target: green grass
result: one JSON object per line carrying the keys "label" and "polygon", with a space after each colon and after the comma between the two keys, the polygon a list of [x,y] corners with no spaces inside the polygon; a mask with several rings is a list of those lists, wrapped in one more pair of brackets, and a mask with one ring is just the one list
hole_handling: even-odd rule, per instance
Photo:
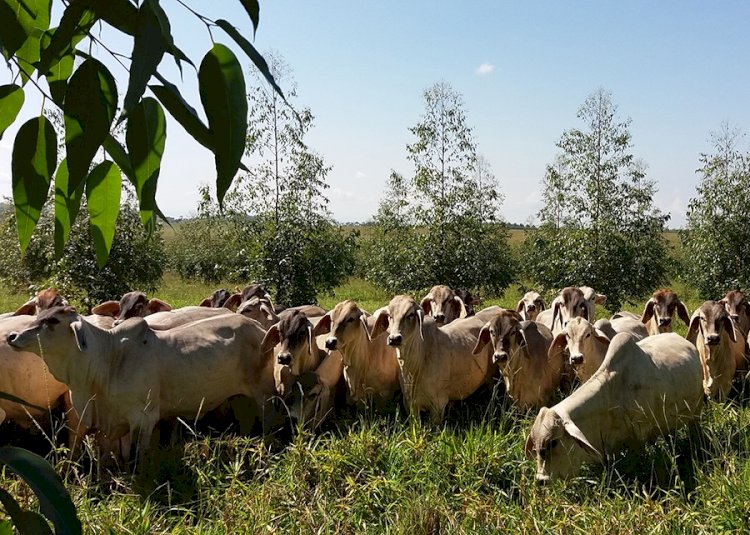
{"label": "green grass", "polygon": [[[535,414],[520,414],[486,392],[450,408],[446,424],[438,426],[407,419],[396,411],[387,415],[350,411],[329,424],[319,435],[301,431],[285,446],[266,446],[261,438],[199,436],[153,452],[138,474],[118,471],[111,475],[88,455],[72,465],[51,454],[65,478],[87,533],[382,533],[664,533],[734,533],[750,531],[750,410],[747,406],[708,404],[703,419],[704,434],[696,441],[683,432],[639,451],[621,455],[604,467],[587,467],[578,479],[541,488],[533,484],[535,465],[524,457],[523,446]],[[326,308],[345,298],[352,298],[371,311],[389,302],[389,295],[355,278],[320,299]],[[170,274],[157,295],[176,306],[196,303],[220,286],[186,283]],[[35,499],[8,473],[2,484],[27,505]],[[23,302],[27,296],[0,292],[0,302],[8,310]],[[521,293],[514,287],[502,297],[485,303],[514,306]],[[693,291],[676,286],[691,310],[698,304]]]}

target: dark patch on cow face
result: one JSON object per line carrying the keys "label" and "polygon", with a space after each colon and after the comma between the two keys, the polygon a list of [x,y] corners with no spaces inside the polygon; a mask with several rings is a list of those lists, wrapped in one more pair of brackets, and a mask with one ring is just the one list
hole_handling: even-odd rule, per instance
{"label": "dark patch on cow face", "polygon": [[660,289],[653,294],[653,298],[655,302],[654,308],[654,312],[658,324],[660,328],[671,327],[672,321],[677,308],[681,301],[675,292],[669,289]]}
{"label": "dark patch on cow face", "polygon": [[306,315],[298,310],[293,309],[282,312],[279,317],[278,329],[279,331],[281,349],[277,357],[280,364],[287,365],[292,365],[301,353],[308,353],[312,351],[311,339],[312,325]]}
{"label": "dark patch on cow face", "polygon": [[455,295],[459,297],[463,302],[465,306],[467,317],[475,316],[474,304],[479,304],[479,300],[472,295],[468,290],[458,289],[455,291]]}
{"label": "dark patch on cow face", "polygon": [[267,291],[259,284],[252,284],[245,287],[241,293],[241,302],[245,302],[254,297],[260,298],[268,298],[270,297]]}
{"label": "dark patch on cow face", "polygon": [[232,295],[228,290],[224,289],[219,289],[212,293],[210,300],[210,306],[213,308],[219,308],[223,307],[226,302]]}
{"label": "dark patch on cow face", "polygon": [[564,322],[563,326],[565,326],[565,322],[576,317],[581,317],[589,321],[588,304],[582,291],[576,287],[566,287],[561,293],[563,304],[567,312],[567,318]]}
{"label": "dark patch on cow face", "polygon": [[514,347],[518,346],[520,335],[519,330],[522,319],[518,312],[507,310],[501,310],[490,322],[490,334],[494,348],[493,361],[501,365],[507,362]]}

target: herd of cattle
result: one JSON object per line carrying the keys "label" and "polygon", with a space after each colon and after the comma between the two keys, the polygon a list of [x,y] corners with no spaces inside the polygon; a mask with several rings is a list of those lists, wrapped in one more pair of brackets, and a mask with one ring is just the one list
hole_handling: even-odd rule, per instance
{"label": "herd of cattle", "polygon": [[[91,315],[81,316],[53,289],[44,290],[16,311],[0,318],[0,393],[0,418],[29,427],[57,404],[64,406],[73,449],[85,434],[93,434],[102,449],[127,460],[133,444],[139,456],[148,448],[157,423],[182,418],[192,421],[212,412],[232,415],[242,433],[271,432],[290,419],[315,428],[342,404],[382,405],[391,402],[400,391],[407,412],[428,412],[433,421],[442,422],[448,402],[464,399],[501,376],[508,399],[522,410],[539,410],[526,442],[526,455],[537,462],[536,479],[541,482],[575,475],[583,462],[595,462],[626,447],[636,446],[696,422],[707,398],[723,401],[732,388],[747,381],[750,305],[742,292],[730,291],[721,301],[707,301],[691,315],[675,293],[666,289],[655,292],[640,316],[625,311],[594,323],[594,307],[607,299],[589,287],[566,287],[548,306],[537,292],[528,292],[513,311],[494,306],[473,312],[479,302],[468,293],[437,285],[419,302],[407,295],[396,295],[388,305],[370,314],[348,299],[328,311],[313,305],[282,309],[259,284],[235,293],[220,289],[199,305],[172,310],[169,304],[136,291],[93,308]],[[671,331],[675,314],[689,327],[686,340]]]}

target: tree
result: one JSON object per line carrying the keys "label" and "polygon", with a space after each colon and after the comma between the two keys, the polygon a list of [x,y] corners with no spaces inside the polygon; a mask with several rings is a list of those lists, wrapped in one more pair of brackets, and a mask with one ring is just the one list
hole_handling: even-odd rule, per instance
{"label": "tree", "polygon": [[[321,156],[310,149],[303,140],[312,126],[314,117],[307,107],[295,113],[263,79],[258,78],[249,95],[251,124],[247,138],[248,172],[241,177],[227,195],[223,212],[218,217],[220,226],[212,225],[212,230],[198,222],[196,229],[232,236],[232,249],[223,257],[213,257],[215,265],[228,267],[226,273],[230,279],[255,280],[272,289],[278,302],[289,305],[314,302],[318,293],[331,289],[353,270],[356,233],[345,234],[332,222],[324,193],[327,186],[325,180],[330,169]],[[278,55],[269,54],[269,68],[275,79],[282,81],[289,89],[286,97],[291,103],[298,97],[289,66]],[[202,206],[202,219],[212,218],[216,224],[218,207]],[[189,234],[187,240],[191,241],[196,237]]]}
{"label": "tree", "polygon": [[608,296],[607,305],[612,310],[619,308],[624,300],[641,297],[666,281],[667,269],[667,248],[662,234],[668,218],[653,206],[654,182],[646,178],[645,165],[631,153],[630,119],[620,120],[610,92],[600,89],[589,96],[576,114],[585,124],[584,130],[575,128],[564,132],[557,144],[562,151],[547,168],[543,183],[544,206],[539,214],[542,223],[539,229],[528,235],[524,249],[529,255],[523,263],[528,269],[528,277],[546,289],[559,289],[570,284],[589,285]]}
{"label": "tree", "polygon": [[[207,29],[214,45],[203,58],[197,70],[201,101],[209,123],[205,124],[175,86],[157,70],[164,56],[171,55],[182,73],[184,64],[195,65],[180,49],[172,36],[169,17],[157,0],[134,2],[127,0],[72,0],[58,3],[63,11],[57,27],[51,28],[52,0],[0,0],[0,51],[12,69],[13,82],[0,87],[0,136],[15,120],[25,101],[25,86],[29,80],[45,97],[45,103],[64,112],[66,161],[58,165],[56,131],[43,113],[22,125],[14,141],[12,161],[13,194],[20,248],[25,251],[48,196],[53,175],[59,202],[55,203],[56,219],[70,223],[76,216],[83,190],[87,191],[98,262],[105,262],[112,243],[119,200],[114,198],[123,173],[134,186],[139,200],[141,221],[153,231],[156,216],[163,218],[155,200],[160,163],[167,136],[164,107],[199,144],[214,152],[216,168],[216,192],[220,205],[242,163],[247,127],[247,106],[244,75],[235,54],[226,46],[213,40],[212,28],[220,28],[241,48],[278,94],[282,94],[264,59],[236,27],[225,20],[212,20],[182,3]],[[121,59],[129,57],[101,40],[101,25],[107,25],[133,38],[127,87],[121,102],[114,77],[92,51],[98,51],[127,68]],[[128,133],[125,146],[111,135],[117,115],[126,121]],[[255,31],[259,22],[259,4],[257,0],[241,0]],[[92,160],[101,147],[111,159],[91,168]],[[147,88],[154,97],[145,96]]]}
{"label": "tree", "polygon": [[[407,146],[407,156],[415,166],[414,177],[407,181],[396,174],[391,174],[390,189],[381,205],[376,221],[378,226],[372,246],[376,252],[377,263],[369,269],[370,277],[377,283],[394,290],[416,290],[437,283],[484,290],[500,293],[511,281],[511,266],[507,243],[507,231],[496,215],[502,200],[497,183],[485,159],[478,157],[472,130],[468,125],[461,95],[445,82],[440,82],[424,91],[425,112],[420,121],[410,129],[417,139]],[[408,270],[401,262],[408,259]]]}
{"label": "tree", "polygon": [[703,299],[717,299],[730,289],[750,289],[750,218],[747,213],[750,202],[750,153],[741,149],[744,133],[725,122],[718,131],[711,133],[710,141],[714,152],[700,154],[701,167],[697,171],[702,179],[696,189],[696,196],[688,202],[687,227],[681,234],[685,258],[690,260],[684,263],[683,272],[688,282],[696,287]]}

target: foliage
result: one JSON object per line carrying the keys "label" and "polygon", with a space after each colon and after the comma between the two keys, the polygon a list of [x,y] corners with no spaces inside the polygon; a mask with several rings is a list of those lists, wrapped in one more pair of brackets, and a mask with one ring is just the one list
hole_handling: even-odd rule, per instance
{"label": "foliage", "polygon": [[[98,265],[103,266],[111,249],[120,201],[114,194],[123,173],[133,185],[138,197],[143,224],[155,231],[155,216],[163,217],[155,201],[160,165],[166,138],[164,108],[194,139],[214,153],[217,173],[216,190],[220,204],[240,167],[248,124],[245,79],[238,59],[226,45],[214,41],[213,28],[221,28],[249,58],[274,91],[283,96],[264,59],[235,26],[225,20],[211,20],[181,2],[207,29],[213,46],[201,60],[197,74],[200,98],[209,124],[205,124],[177,88],[157,70],[164,56],[171,55],[183,76],[183,63],[194,65],[173,40],[169,16],[157,0],[134,2],[127,0],[78,0],[56,2],[63,11],[56,27],[51,27],[53,0],[0,0],[0,50],[13,74],[13,83],[0,86],[0,136],[15,120],[24,104],[27,81],[32,80],[35,88],[46,97],[44,103],[64,113],[66,164],[59,162],[56,135],[44,112],[23,124],[15,137],[12,164],[13,191],[19,243],[25,251],[49,194],[49,185],[55,176],[55,216],[64,231],[58,233],[58,255],[64,247],[70,222],[77,217],[81,189],[87,189]],[[132,50],[128,56],[101,39],[106,25],[132,38]],[[121,101],[116,81],[108,68],[92,51],[97,51],[128,70],[128,81]],[[239,0],[256,31],[259,23],[259,0]],[[124,120],[128,131],[126,148],[111,134],[119,122]],[[102,147],[110,159],[91,170],[93,158]],[[147,88],[157,99],[145,96]],[[129,68],[121,60],[130,57]]]}
{"label": "foliage", "polygon": [[543,207],[540,213],[541,226],[528,234],[523,250],[522,264],[527,267],[527,276],[543,288],[556,290],[569,285],[589,285],[607,296],[606,306],[611,310],[618,310],[625,300],[640,298],[668,280],[667,247],[663,235],[668,216],[663,215],[653,206],[654,182],[646,178],[645,165],[631,154],[630,119],[622,121],[617,117],[617,107],[612,101],[610,93],[600,89],[588,97],[576,114],[586,125],[585,131],[575,128],[564,132],[557,144],[562,151],[547,169],[544,180]]}
{"label": "foliage", "polygon": [[711,137],[714,153],[705,153],[700,156],[701,167],[697,172],[702,176],[695,195],[688,204],[687,227],[681,234],[685,255],[684,276],[688,283],[697,287],[700,295],[705,299],[719,299],[728,289],[750,289],[750,218],[747,213],[750,202],[750,152],[741,151],[742,133],[725,123],[718,132],[712,133]]}
{"label": "foliage", "polygon": [[499,293],[510,284],[512,271],[505,226],[498,221],[497,212],[502,201],[497,182],[486,161],[478,155],[471,129],[467,124],[462,97],[448,84],[442,81],[424,91],[425,112],[419,123],[410,129],[417,139],[407,147],[408,158],[415,166],[415,175],[407,180],[395,172],[390,177],[388,190],[375,219],[376,229],[367,250],[369,258],[366,276],[376,283],[394,291],[418,290],[438,283]]}
{"label": "foliage", "polygon": [[38,225],[25,252],[21,252],[15,237],[15,215],[11,212],[6,213],[0,223],[0,276],[6,284],[33,289],[51,285],[57,287],[61,293],[70,299],[76,300],[86,307],[90,307],[104,300],[118,298],[124,293],[136,289],[153,292],[161,278],[166,260],[163,243],[159,234],[150,234],[141,224],[137,208],[131,203],[125,203],[120,210],[115,228],[118,238],[113,245],[107,265],[103,268],[98,267],[97,252],[88,220],[80,215],[73,224],[69,240],[61,257],[55,258],[54,229],[54,217],[52,208],[49,204],[44,208]]}
{"label": "foliage", "polygon": [[[306,147],[304,137],[313,125],[313,115],[308,108],[295,113],[263,79],[259,79],[250,92],[250,116],[252,120],[247,139],[247,154],[250,159],[249,172],[241,177],[226,196],[223,211],[211,201],[208,189],[204,188],[198,218],[180,228],[178,237],[170,246],[177,271],[184,276],[198,276],[205,280],[231,280],[242,283],[253,279],[271,289],[278,303],[290,305],[315,302],[318,293],[331,289],[353,271],[356,233],[345,233],[334,224],[327,209],[325,177],[330,170],[321,156]],[[292,103],[297,96],[290,69],[279,56],[271,54],[269,67],[275,78],[289,87],[287,98]],[[195,242],[205,244],[199,249],[194,247]]]}

